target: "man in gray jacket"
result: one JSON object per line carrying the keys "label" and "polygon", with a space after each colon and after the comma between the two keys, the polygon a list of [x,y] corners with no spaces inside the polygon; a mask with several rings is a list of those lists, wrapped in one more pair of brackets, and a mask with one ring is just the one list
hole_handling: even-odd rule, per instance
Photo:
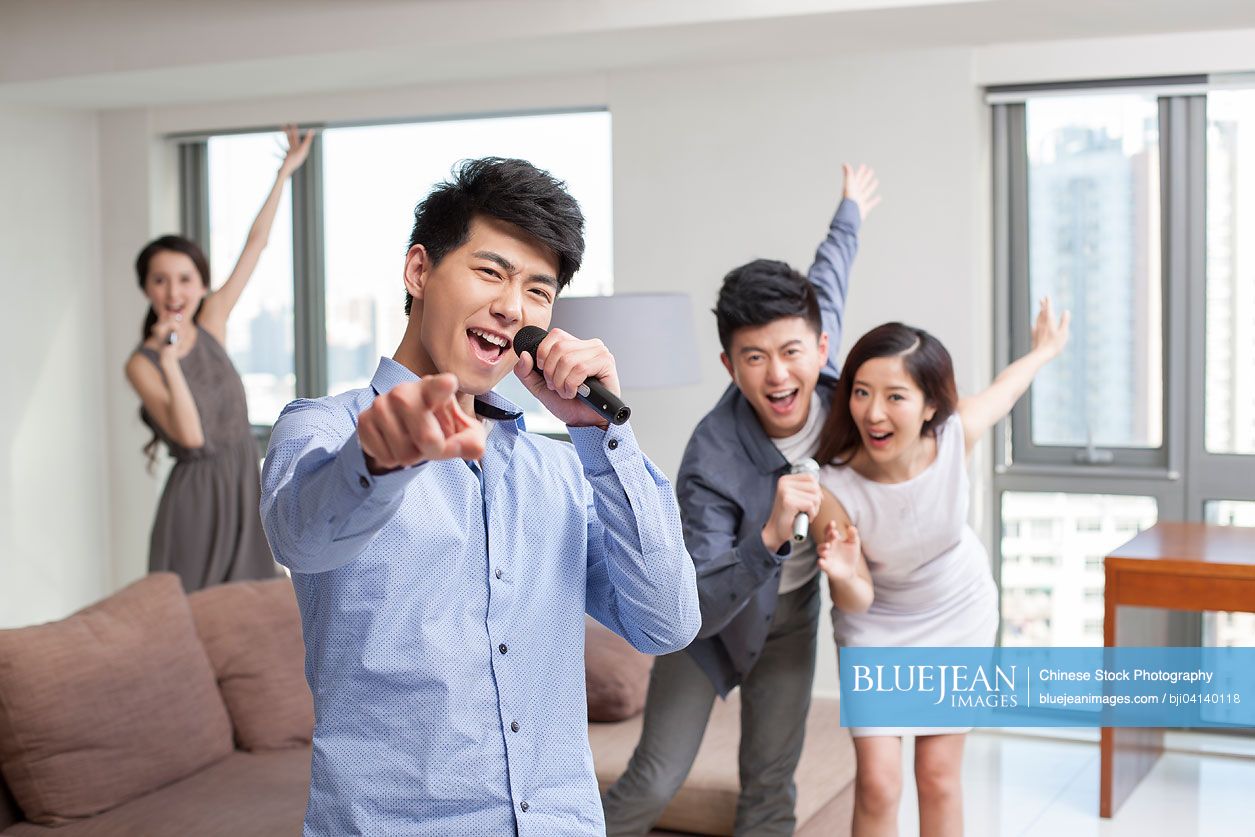
{"label": "man in gray jacket", "polygon": [[735,828],[736,835],[789,835],[795,828],[793,777],[801,752],[814,675],[820,602],[819,575],[813,541],[793,544],[792,529],[798,513],[817,514],[821,492],[814,474],[792,473],[792,466],[814,455],[838,373],[837,355],[851,264],[856,252],[861,221],[878,202],[876,177],[870,169],[844,166],[844,196],[806,278],[779,261],[756,260],[731,271],[724,280],[715,311],[725,366],[733,382],[695,430],[687,446],[676,483],[687,546],[695,564],[703,625],[696,639],[686,650],[657,658],[649,687],[641,739],[623,776],[607,792],[603,800],[609,837],[647,834],[687,776],[701,742],[715,698],[741,687],[740,791]]}

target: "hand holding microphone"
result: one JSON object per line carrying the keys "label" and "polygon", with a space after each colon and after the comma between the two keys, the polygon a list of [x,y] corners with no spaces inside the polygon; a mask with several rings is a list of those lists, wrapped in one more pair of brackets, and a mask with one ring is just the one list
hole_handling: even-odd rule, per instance
{"label": "hand holding microphone", "polygon": [[167,316],[162,317],[151,327],[149,339],[144,342],[148,347],[164,355],[169,350],[178,344],[179,338],[178,330],[182,320],[182,315]]}
{"label": "hand holding microphone", "polygon": [[[800,543],[806,539],[810,524],[810,518],[819,511],[817,505],[813,512],[801,511],[795,517],[793,527],[792,538],[795,543]],[[812,458],[807,457],[791,466],[790,473],[794,475],[808,475],[816,479],[817,487],[817,477],[820,469],[818,463]]]}
{"label": "hand holding microphone", "polygon": [[[804,540],[811,519],[819,512],[821,493],[817,478],[819,466],[812,458],[798,463],[791,468],[789,473],[778,478],[773,506],[768,520],[762,531],[762,541],[769,551],[777,552],[785,542]],[[801,537],[796,537],[800,531]]]}
{"label": "hand holding microphone", "polygon": [[556,328],[549,332],[535,326],[525,326],[514,335],[513,346],[520,359],[513,370],[531,393],[555,416],[569,426],[590,426],[608,423],[618,425],[626,422],[632,411],[621,401],[613,356],[600,340],[581,340]]}

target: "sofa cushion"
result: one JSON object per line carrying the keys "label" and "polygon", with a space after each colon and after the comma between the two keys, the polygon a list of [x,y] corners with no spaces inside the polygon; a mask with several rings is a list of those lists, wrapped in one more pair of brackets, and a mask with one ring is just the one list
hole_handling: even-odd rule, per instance
{"label": "sofa cushion", "polygon": [[653,658],[636,650],[622,638],[590,617],[585,616],[585,665],[588,717],[590,721],[603,722],[621,721],[639,714],[643,711]]}
{"label": "sofa cushion", "polygon": [[91,816],[189,775],[225,757],[233,750],[230,723],[209,663],[197,635],[178,576],[166,573],[147,576],[108,598],[59,622],[0,631],[0,768],[28,821],[51,825]]}
{"label": "sofa cushion", "polygon": [[243,750],[255,751],[306,745],[311,742],[314,720],[312,697],[304,673],[304,652],[299,611],[291,581],[285,577],[268,580],[228,583],[193,593],[188,597],[198,633],[208,654],[235,731],[236,744]]}
{"label": "sofa cushion", "polygon": [[[657,822],[658,829],[707,835],[732,835],[739,787],[738,751],[740,735],[739,690],[723,701],[717,699],[690,775]],[[851,795],[855,769],[853,744],[848,730],[840,728],[838,700],[818,697],[812,700],[801,759],[795,777],[797,796],[795,810],[799,833],[803,833],[809,821],[826,810],[831,802],[844,794]],[[640,737],[642,719],[638,717],[615,724],[589,724],[589,735],[598,781],[603,793],[623,773]]]}
{"label": "sofa cushion", "polygon": [[310,778],[310,747],[254,753],[236,752],[200,772],[92,818],[52,829],[24,822],[4,831],[4,837],[99,837],[174,835],[181,837],[297,837],[301,835]]}

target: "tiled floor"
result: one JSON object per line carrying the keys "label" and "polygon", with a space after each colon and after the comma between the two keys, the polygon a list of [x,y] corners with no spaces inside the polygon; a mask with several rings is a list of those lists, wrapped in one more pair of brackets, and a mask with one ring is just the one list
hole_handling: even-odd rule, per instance
{"label": "tiled floor", "polygon": [[[1003,837],[1008,834],[1029,837],[1062,837],[1170,835],[1174,837],[1219,837],[1255,835],[1255,758],[1167,752],[1111,821],[1098,818],[1098,785],[1099,753],[1097,743],[977,732],[969,735],[965,751],[964,778],[966,833],[969,837]],[[900,819],[901,835],[918,835],[918,813],[913,779],[908,769]],[[910,766],[912,758],[908,742],[903,762]]]}

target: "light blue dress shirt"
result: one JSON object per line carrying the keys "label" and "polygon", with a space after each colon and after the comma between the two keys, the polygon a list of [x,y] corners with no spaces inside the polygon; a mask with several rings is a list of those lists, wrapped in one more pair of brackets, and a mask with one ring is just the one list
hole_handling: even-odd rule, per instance
{"label": "light blue dress shirt", "polygon": [[305,824],[306,835],[583,835],[604,833],[603,816],[587,737],[583,616],[585,611],[645,653],[664,654],[684,648],[696,635],[700,620],[693,565],[684,545],[677,506],[669,482],[641,453],[629,427],[571,428],[572,445],[520,431],[517,407],[492,392],[476,400],[476,411],[491,424],[482,462],[436,461],[378,476],[368,473],[356,432],[358,415],[380,394],[417,376],[385,357],[368,388],[288,405],[275,425],[263,471],[261,514],[275,557],[292,571],[303,623],[307,674],[316,709],[311,785]]}

